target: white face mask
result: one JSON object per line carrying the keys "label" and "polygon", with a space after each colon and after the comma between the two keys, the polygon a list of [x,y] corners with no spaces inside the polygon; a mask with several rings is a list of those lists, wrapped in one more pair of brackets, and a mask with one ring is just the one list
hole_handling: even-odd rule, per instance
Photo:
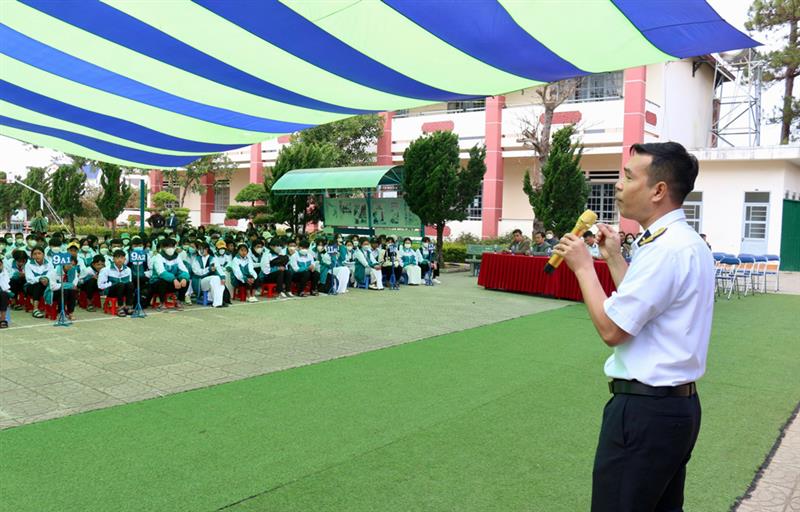
{"label": "white face mask", "polygon": [[545,238],[548,240],[551,240],[553,237],[553,235],[551,234],[546,234]]}
{"label": "white face mask", "polygon": [[106,255],[110,252],[109,251],[107,248],[101,248],[100,250],[100,254],[105,256]]}
{"label": "white face mask", "polygon": [[405,243],[404,246],[406,249],[410,249],[412,246],[412,244],[410,243]]}
{"label": "white face mask", "polygon": [[173,256],[175,252],[175,248],[171,247],[164,249],[165,254],[169,256]]}
{"label": "white face mask", "polygon": [[253,250],[256,255],[261,255],[263,251],[263,249],[259,247],[257,247],[253,249]]}
{"label": "white face mask", "polygon": [[35,240],[29,240],[28,242],[28,246],[31,248],[33,248],[37,245],[37,241]]}
{"label": "white face mask", "polygon": [[219,255],[224,255],[226,253],[226,249],[222,248],[217,250]]}
{"label": "white face mask", "polygon": [[302,249],[298,252],[300,252],[300,254],[304,256],[307,255],[308,251],[307,249]]}

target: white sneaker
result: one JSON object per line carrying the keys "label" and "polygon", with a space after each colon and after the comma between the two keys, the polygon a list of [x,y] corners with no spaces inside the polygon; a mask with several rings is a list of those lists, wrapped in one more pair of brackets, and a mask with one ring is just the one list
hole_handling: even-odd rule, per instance
{"label": "white sneaker", "polygon": [[436,284],[441,284],[441,282],[438,278],[434,278],[433,281]]}
{"label": "white sneaker", "polygon": [[251,303],[255,303],[259,302],[257,298],[254,296],[252,296],[248,298],[247,301]]}
{"label": "white sneaker", "polygon": [[187,295],[185,299],[185,304],[188,305],[192,305],[192,303],[191,298]]}
{"label": "white sneaker", "polygon": [[375,284],[370,284],[369,287],[369,289],[375,290],[379,289],[377,285]]}
{"label": "white sneaker", "polygon": [[288,297],[294,297],[295,295],[291,292],[287,292]]}
{"label": "white sneaker", "polygon": [[280,298],[288,298],[285,292],[282,292],[278,295],[280,295]]}

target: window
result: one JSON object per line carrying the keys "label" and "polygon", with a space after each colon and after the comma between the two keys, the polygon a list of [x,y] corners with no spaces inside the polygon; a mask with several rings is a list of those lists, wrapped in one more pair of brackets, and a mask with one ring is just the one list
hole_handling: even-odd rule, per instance
{"label": "window", "polygon": [[609,223],[617,223],[617,215],[615,197],[615,183],[590,183],[590,191],[587,203],[587,208],[593,210],[598,216],[598,222]]}
{"label": "window", "polygon": [[767,237],[767,228],[769,201],[769,192],[745,192],[745,199],[744,239],[765,240]]}
{"label": "window", "polygon": [[580,84],[576,89],[575,93],[570,101],[574,102],[593,101],[600,101],[618,99],[622,97],[623,87],[623,71],[612,72],[584,76]]}
{"label": "window", "polygon": [[472,203],[468,206],[467,213],[467,220],[482,220],[482,196],[483,182],[481,182],[481,185],[477,194],[473,199]]}
{"label": "window", "polygon": [[448,102],[447,105],[447,111],[464,112],[470,111],[485,110],[485,97],[480,99],[462,101]]}
{"label": "window", "polygon": [[216,182],[214,190],[214,205],[213,212],[226,212],[227,209],[230,203],[230,182],[227,180],[220,180]]}
{"label": "window", "polygon": [[701,233],[702,231],[702,225],[701,221],[702,215],[702,192],[690,192],[687,196],[684,202],[683,207],[687,222],[696,232]]}

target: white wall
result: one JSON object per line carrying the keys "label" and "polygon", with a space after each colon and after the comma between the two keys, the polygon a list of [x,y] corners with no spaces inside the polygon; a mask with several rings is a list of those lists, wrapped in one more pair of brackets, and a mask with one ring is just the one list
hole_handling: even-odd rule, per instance
{"label": "white wall", "polygon": [[707,64],[701,65],[692,77],[693,63],[689,60],[669,62],[664,65],[663,83],[663,103],[661,107],[663,118],[661,125],[661,141],[676,141],[690,149],[706,147],[710,138],[710,130],[712,121],[713,85],[713,69]]}
{"label": "white wall", "polygon": [[702,217],[702,229],[708,236],[708,240],[715,252],[740,253],[743,230],[744,208],[744,192],[770,192],[770,204],[767,243],[767,253],[779,254],[782,216],[782,206],[785,178],[784,161],[701,161],[700,170],[694,190],[703,192]]}

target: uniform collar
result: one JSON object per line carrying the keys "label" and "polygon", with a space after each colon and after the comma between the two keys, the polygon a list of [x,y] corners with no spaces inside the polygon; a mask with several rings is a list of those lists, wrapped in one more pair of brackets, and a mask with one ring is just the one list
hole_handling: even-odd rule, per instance
{"label": "uniform collar", "polygon": [[[644,231],[651,234],[656,233],[659,229],[664,228],[678,221],[685,220],[685,213],[681,207],[671,211],[659,218],[650,226]],[[639,242],[644,236],[644,234],[637,238],[634,242],[638,246]]]}

